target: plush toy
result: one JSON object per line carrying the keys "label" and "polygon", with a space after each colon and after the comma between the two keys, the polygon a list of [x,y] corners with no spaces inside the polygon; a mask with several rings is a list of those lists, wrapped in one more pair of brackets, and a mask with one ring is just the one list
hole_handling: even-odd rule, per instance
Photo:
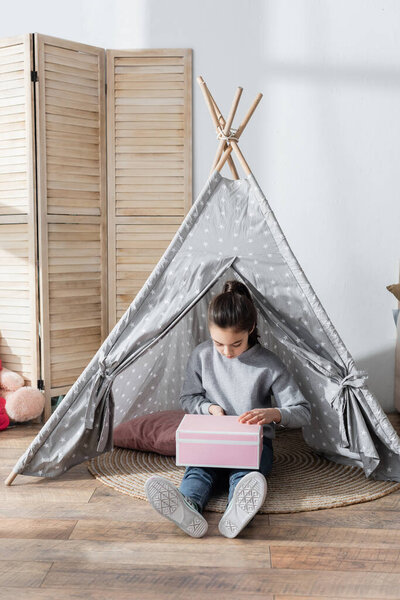
{"label": "plush toy", "polygon": [[0,359],[0,430],[6,429],[11,421],[20,422],[28,421],[40,416],[43,410],[45,402],[44,395],[36,388],[24,385],[24,378],[20,375],[8,369],[3,367]]}
{"label": "plush toy", "polygon": [[0,431],[7,428],[9,426],[10,420],[8,416],[5,408],[6,402],[5,398],[1,397],[0,398]]}

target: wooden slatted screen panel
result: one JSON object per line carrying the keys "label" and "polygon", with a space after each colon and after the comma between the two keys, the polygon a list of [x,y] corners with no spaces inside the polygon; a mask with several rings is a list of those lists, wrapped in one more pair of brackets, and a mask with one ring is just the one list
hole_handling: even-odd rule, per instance
{"label": "wooden slatted screen panel", "polygon": [[43,332],[41,343],[45,392],[51,396],[66,393],[97,351],[107,332],[106,255],[107,251],[106,232],[105,72],[104,49],[41,35],[35,34],[35,50],[38,69],[38,189],[40,214],[39,229],[39,253],[42,275],[40,283]]}
{"label": "wooden slatted screen panel", "polygon": [[107,50],[107,129],[108,183],[109,329],[113,327],[126,310],[158,262],[192,204],[192,94],[192,52],[189,48],[127,51]]}
{"label": "wooden slatted screen panel", "polygon": [[31,82],[31,71],[33,59],[32,37],[27,35],[0,40],[0,357],[4,366],[23,375],[26,384],[36,386],[40,375],[38,340],[37,256],[36,251],[36,221],[34,189],[34,167],[33,86]]}

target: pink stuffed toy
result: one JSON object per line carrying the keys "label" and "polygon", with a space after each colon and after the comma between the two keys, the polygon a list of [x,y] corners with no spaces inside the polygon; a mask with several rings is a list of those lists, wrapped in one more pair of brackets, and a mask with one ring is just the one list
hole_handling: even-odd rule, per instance
{"label": "pink stuffed toy", "polygon": [[9,418],[5,409],[6,400],[2,397],[0,397],[0,431],[7,428],[10,422]]}
{"label": "pink stuffed toy", "polygon": [[36,388],[24,385],[24,378],[20,375],[6,368],[3,368],[0,361],[0,430],[5,429],[9,424],[9,420],[17,422],[25,422],[39,417],[42,413],[44,407],[45,401],[43,393]]}

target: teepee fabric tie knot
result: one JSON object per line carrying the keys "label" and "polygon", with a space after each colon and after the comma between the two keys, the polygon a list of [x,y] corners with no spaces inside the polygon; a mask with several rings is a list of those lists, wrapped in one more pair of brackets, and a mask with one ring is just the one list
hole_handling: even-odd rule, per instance
{"label": "teepee fabric tie knot", "polygon": [[220,126],[219,128],[218,126],[217,133],[217,139],[219,140],[232,141],[230,140],[238,141],[239,137],[236,137],[237,129],[230,129],[229,133],[226,135]]}
{"label": "teepee fabric tie knot", "polygon": [[113,378],[113,375],[107,371],[107,366],[102,362],[100,362],[99,365],[99,369],[100,375],[103,379],[107,381]]}
{"label": "teepee fabric tie knot", "polygon": [[[97,373],[95,377],[95,382],[92,389],[87,407],[85,418],[85,422],[86,428],[93,429],[94,423],[95,412],[97,407],[103,399],[106,392],[102,385],[105,381],[107,388],[109,383],[113,379],[113,375],[107,372],[107,366],[101,361],[99,361],[99,367]],[[100,394],[100,390],[103,388],[102,394]]]}
{"label": "teepee fabric tie knot", "polygon": [[360,371],[354,370],[347,374],[342,380],[339,385],[337,392],[331,400],[332,406],[337,398],[339,398],[342,392],[345,387],[360,388],[364,386],[365,382],[368,377],[367,371]]}
{"label": "teepee fabric tie knot", "polygon": [[339,418],[339,431],[341,439],[341,443],[342,447],[348,447],[350,446],[345,424],[344,421],[344,412],[347,401],[347,399],[344,393],[345,388],[359,388],[363,387],[368,376],[367,372],[354,370],[346,374],[340,382],[338,389],[334,395],[329,401],[332,407],[338,412]]}

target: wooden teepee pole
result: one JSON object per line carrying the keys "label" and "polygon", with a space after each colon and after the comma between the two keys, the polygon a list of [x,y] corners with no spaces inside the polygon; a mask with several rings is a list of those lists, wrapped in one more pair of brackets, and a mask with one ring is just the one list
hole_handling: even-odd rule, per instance
{"label": "wooden teepee pole", "polygon": [[[220,111],[212,95],[210,95],[218,120],[222,129],[224,129],[225,125],[225,120]],[[227,160],[229,166],[233,175],[234,179],[239,179],[239,175],[234,162],[232,155],[230,154]],[[219,159],[218,155],[219,149],[218,147],[210,172],[210,175],[214,171],[215,167]],[[228,146],[225,139],[223,144],[222,153]],[[217,159],[218,156],[218,160]]]}
{"label": "wooden teepee pole", "polygon": [[[227,146],[215,168],[216,170],[220,171],[233,150],[235,153],[247,176],[251,174],[251,170],[242,153],[238,146],[238,141],[254,112],[262,97],[260,92],[256,97],[237,131],[236,131],[235,136],[236,140],[231,139],[227,140]],[[207,86],[202,77],[198,77],[197,79],[201,87],[216,129],[218,130],[218,119],[213,109],[213,100]],[[234,105],[236,100],[236,107],[241,95],[237,93],[237,102],[235,96]]]}
{"label": "wooden teepee pole", "polygon": [[5,485],[10,486],[18,474],[13,471],[9,474],[9,475],[5,481]]}
{"label": "wooden teepee pole", "polygon": [[[197,80],[203,92],[207,105],[209,109],[212,120],[217,131],[220,126],[225,127],[225,121],[215,101],[204,82],[203,78],[200,75]],[[234,178],[239,180],[239,176],[232,158],[229,153],[228,163]],[[214,169],[214,162],[212,167],[210,174]],[[226,142],[224,140],[224,147],[226,146]]]}
{"label": "wooden teepee pole", "polygon": [[[232,103],[230,111],[227,120],[223,129],[223,133],[225,136],[229,135],[232,123],[238,106],[243,89],[242,87],[238,87]],[[226,144],[226,140],[222,139],[217,150],[217,153],[213,163],[212,170],[214,170],[219,161],[219,160],[223,153]]]}
{"label": "wooden teepee pole", "polygon": [[[209,89],[208,91],[209,95],[211,99],[218,121],[221,127],[224,128],[226,123],[224,118],[217,104]],[[239,175],[234,164],[233,158],[230,153],[227,161],[230,168],[235,179],[239,179]],[[216,155],[210,174],[212,173],[219,159],[216,160],[218,153],[218,149]],[[204,82],[203,78],[200,76],[197,78],[200,85],[202,85]],[[223,151],[226,149],[227,145],[226,141],[224,141]]]}
{"label": "wooden teepee pole", "polygon": [[[230,144],[223,154],[219,162],[216,167],[216,170],[220,171],[225,163],[232,149],[234,150],[246,174],[246,175],[250,175],[251,171],[249,166],[246,161],[238,146],[237,141],[231,140]],[[260,92],[256,97],[245,116],[235,135],[236,138],[239,139],[253,114],[263,95]]]}
{"label": "wooden teepee pole", "polygon": [[[234,162],[233,158],[230,153],[227,162],[235,179],[239,179],[239,175]],[[211,95],[211,98],[221,126],[223,129],[225,126],[225,120],[219,110],[217,105],[216,105],[214,100]],[[210,175],[213,172],[217,163],[217,159],[219,148],[218,148],[210,171]],[[224,139],[223,152],[229,146]]]}

